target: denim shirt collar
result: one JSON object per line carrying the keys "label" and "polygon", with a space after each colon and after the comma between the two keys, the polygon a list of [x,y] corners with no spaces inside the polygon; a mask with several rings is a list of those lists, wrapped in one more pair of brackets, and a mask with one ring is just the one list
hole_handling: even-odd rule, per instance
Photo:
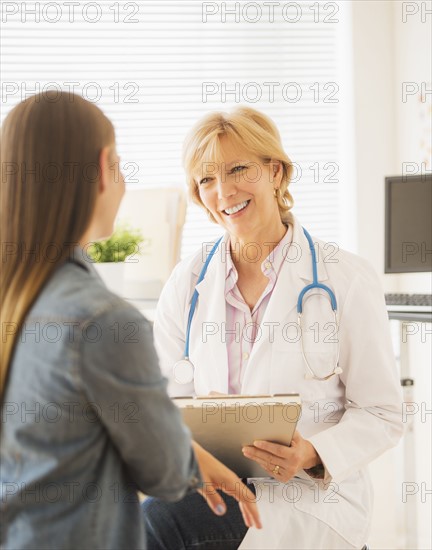
{"label": "denim shirt collar", "polygon": [[90,258],[88,252],[79,245],[73,246],[73,248],[69,256],[66,261],[69,262],[74,263],[78,265],[87,271],[93,276],[101,280],[102,280],[100,276],[93,265],[96,262]]}

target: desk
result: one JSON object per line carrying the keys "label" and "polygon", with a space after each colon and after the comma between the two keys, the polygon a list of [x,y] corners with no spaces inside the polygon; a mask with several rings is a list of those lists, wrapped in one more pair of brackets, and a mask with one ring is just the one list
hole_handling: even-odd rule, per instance
{"label": "desk", "polygon": [[415,312],[397,311],[388,311],[388,315],[390,320],[411,321],[417,321],[427,323],[432,323],[432,313]]}

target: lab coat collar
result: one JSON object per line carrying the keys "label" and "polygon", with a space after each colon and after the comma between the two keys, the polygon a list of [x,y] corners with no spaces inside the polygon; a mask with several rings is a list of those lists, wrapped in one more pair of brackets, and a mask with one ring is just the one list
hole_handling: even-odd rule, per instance
{"label": "lab coat collar", "polygon": [[[293,225],[293,235],[292,242],[281,269],[275,286],[265,311],[262,321],[262,326],[276,326],[280,328],[275,330],[275,345],[280,340],[281,334],[280,327],[297,320],[297,304],[299,295],[305,286],[313,281],[312,258],[308,242],[299,221],[289,212],[284,221]],[[263,359],[266,355],[266,347],[270,344],[267,338],[261,338],[254,343],[249,360],[243,375],[241,393],[255,393],[263,390],[268,385],[266,392],[271,393],[270,378],[266,369],[272,365],[263,368]],[[324,281],[329,278],[323,260],[322,250],[315,246],[318,263],[317,272],[319,281]]]}
{"label": "lab coat collar", "polygon": [[[204,279],[195,287],[200,295],[196,309],[195,318],[191,328],[191,340],[197,339],[206,344],[206,335],[214,329],[218,335],[209,338],[206,346],[201,346],[202,357],[198,358],[196,362],[202,367],[195,370],[195,387],[198,394],[207,394],[212,391],[228,394],[228,358],[226,344],[222,342],[221,334],[226,322],[226,304],[224,296],[226,269],[226,257],[223,253],[227,251],[227,242],[229,238],[228,232],[222,240],[211,261]],[[197,267],[194,273],[198,276],[200,272],[211,247],[208,247]]]}
{"label": "lab coat collar", "polygon": [[[226,322],[226,303],[223,297],[225,288],[227,243],[230,237],[226,233],[210,263],[204,280],[195,287],[203,301],[199,299],[196,311],[196,316],[191,328],[191,339],[199,339],[205,343],[203,327],[214,328],[218,336],[207,339],[207,345],[199,348],[206,351],[201,357],[197,357],[197,362],[203,366],[195,371],[195,382],[197,394],[207,394],[210,390],[228,394],[228,360],[226,343],[220,337]],[[262,322],[276,322],[283,323],[294,314],[299,294],[304,287],[312,281],[312,260],[308,242],[297,219],[290,212],[285,221],[293,225],[293,236],[287,257],[284,261]],[[259,370],[259,358],[264,341],[255,342],[243,379],[242,392],[247,392],[249,387],[253,389],[260,379]],[[322,253],[318,253],[318,281],[325,281],[328,277],[323,261]],[[204,254],[194,271],[197,277],[207,255]],[[208,247],[207,254],[211,248]]]}
{"label": "lab coat collar", "polygon": [[[312,259],[308,241],[298,220],[290,211],[284,216],[284,222],[293,225],[293,238],[285,261],[289,264],[291,272],[306,281],[312,282],[313,278],[312,267]],[[205,277],[202,282],[196,286],[198,293],[202,293],[208,288],[213,288],[219,271],[218,266],[222,261],[225,267],[229,250],[229,234],[226,232],[215,253],[215,255],[210,263]],[[316,246],[317,257],[318,263],[317,267],[318,279],[320,282],[329,279],[323,258],[322,250],[318,250]],[[202,268],[201,263],[194,268],[194,273],[198,276]],[[219,257],[219,262],[213,260],[217,260]],[[206,261],[204,256],[203,261]]]}
{"label": "lab coat collar", "polygon": [[[292,251],[288,256],[287,260],[289,261],[292,271],[305,281],[312,282],[313,278],[312,263],[312,258],[307,238],[304,233],[301,225],[297,218],[289,211],[284,220],[293,225]],[[318,262],[317,269],[318,281],[328,280],[328,276],[324,261],[323,251],[316,246],[315,249]],[[313,242],[317,244],[317,239],[312,238]]]}

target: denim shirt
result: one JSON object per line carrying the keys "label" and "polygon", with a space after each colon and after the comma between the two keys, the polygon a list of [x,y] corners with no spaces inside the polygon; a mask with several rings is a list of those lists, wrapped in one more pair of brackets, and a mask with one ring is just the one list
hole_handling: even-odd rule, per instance
{"label": "denim shirt", "polygon": [[190,433],[182,424],[179,412],[167,395],[167,380],[162,376],[153,344],[152,327],[138,310],[108,290],[80,247],[76,247],[71,257],[53,273],[32,306],[19,335],[9,372],[9,378],[2,409],[1,460],[1,547],[13,549],[27,548],[78,549],[142,549],[146,547],[144,529],[137,491],[172,501],[177,500],[201,485],[199,471],[191,445]]}

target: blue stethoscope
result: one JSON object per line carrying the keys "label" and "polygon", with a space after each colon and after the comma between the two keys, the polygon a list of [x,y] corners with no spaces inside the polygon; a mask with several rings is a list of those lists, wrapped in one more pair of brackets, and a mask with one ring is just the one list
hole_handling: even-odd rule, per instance
{"label": "blue stethoscope", "polygon": [[[303,229],[304,233],[307,238],[312,257],[313,282],[303,288],[298,297],[297,305],[298,321],[298,325],[300,329],[300,337],[302,353],[307,370],[305,376],[308,379],[313,379],[321,381],[327,380],[333,376],[343,373],[342,368],[338,366],[339,358],[339,341],[337,347],[337,351],[335,364],[331,372],[325,376],[317,376],[307,360],[303,344],[302,327],[301,321],[303,312],[303,300],[306,293],[315,289],[323,289],[329,296],[333,313],[336,330],[338,335],[337,306],[336,297],[331,289],[327,286],[318,282],[317,269],[317,260],[314,245],[311,236],[304,227]],[[184,354],[183,359],[176,362],[173,368],[173,373],[175,381],[180,384],[187,384],[193,382],[194,378],[194,366],[189,358],[189,351],[190,333],[191,325],[199,295],[196,287],[191,300],[188,318]],[[207,258],[197,280],[197,286],[204,278],[211,260],[215,253],[223,237],[221,237],[214,245]]]}

